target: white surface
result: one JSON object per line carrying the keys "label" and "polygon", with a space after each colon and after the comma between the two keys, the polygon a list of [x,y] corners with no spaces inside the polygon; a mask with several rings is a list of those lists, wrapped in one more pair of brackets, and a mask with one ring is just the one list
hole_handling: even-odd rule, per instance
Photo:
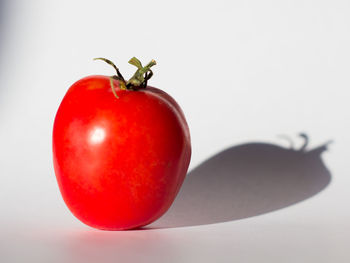
{"label": "white surface", "polygon": [[[5,262],[139,262],[327,262],[349,262],[350,224],[349,198],[350,114],[349,97],[350,77],[350,1],[344,1],[154,1],[2,1],[0,5],[1,23],[0,30],[0,174],[1,178],[0,191],[0,261]],[[228,147],[255,141],[287,146],[277,135],[284,134],[291,136],[298,146],[303,142],[295,135],[302,131],[307,132],[311,139],[310,148],[315,147],[330,139],[335,141],[322,157],[331,174],[332,180],[328,187],[313,197],[285,208],[254,217],[214,224],[123,232],[102,232],[85,227],[73,217],[63,203],[56,184],[51,159],[51,132],[54,116],[60,101],[70,85],[83,76],[94,74],[113,75],[113,70],[103,63],[93,62],[92,57],[107,57],[116,62],[126,76],[134,70],[127,62],[133,55],[143,60],[157,59],[152,85],[165,90],[177,100],[183,109],[190,125],[193,145],[192,170],[208,158]]]}

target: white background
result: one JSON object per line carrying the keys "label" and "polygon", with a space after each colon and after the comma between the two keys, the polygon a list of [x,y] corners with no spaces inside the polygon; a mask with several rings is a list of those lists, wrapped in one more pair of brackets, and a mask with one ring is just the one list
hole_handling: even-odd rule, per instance
{"label": "white background", "polygon": [[[350,1],[226,1],[222,0],[212,1],[43,1],[0,1],[0,261],[5,262],[256,262],[349,262],[350,226],[349,200],[350,116],[349,96],[350,78]],[[190,169],[197,167],[201,162],[226,148],[249,142],[265,142],[288,147],[288,143],[277,136],[281,134],[290,136],[297,146],[303,144],[297,133],[306,132],[310,137],[310,149],[332,139],[334,142],[322,157],[331,174],[331,183],[320,193],[295,205],[254,217],[208,225],[166,228],[138,231],[118,232],[106,232],[94,230],[82,224],[70,214],[62,200],[56,183],[52,164],[51,135],[55,113],[66,91],[72,83],[86,75],[98,74],[113,75],[113,69],[101,62],[93,62],[91,58],[103,56],[113,60],[127,77],[135,70],[127,61],[134,55],[142,61],[157,60],[151,84],[171,94],[183,108],[191,130],[193,153]]]}

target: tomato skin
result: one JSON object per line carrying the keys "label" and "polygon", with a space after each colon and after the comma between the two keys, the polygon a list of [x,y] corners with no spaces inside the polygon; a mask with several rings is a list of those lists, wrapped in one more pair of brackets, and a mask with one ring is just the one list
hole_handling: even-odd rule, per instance
{"label": "tomato skin", "polygon": [[174,200],[185,178],[191,157],[191,146],[189,129],[183,113],[177,103],[167,93],[152,87],[147,87],[136,91],[120,90],[118,80],[113,80],[119,99],[113,95],[108,76],[89,76],[78,81],[71,86],[62,101],[56,115],[53,130],[53,157],[55,173],[60,190],[64,200],[71,212],[80,220],[91,227],[108,230],[119,230],[137,228],[151,223],[166,212]]}

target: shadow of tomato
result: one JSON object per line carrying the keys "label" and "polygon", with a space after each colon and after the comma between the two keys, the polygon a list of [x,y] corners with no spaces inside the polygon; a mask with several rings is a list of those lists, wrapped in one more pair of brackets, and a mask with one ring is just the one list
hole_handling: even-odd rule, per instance
{"label": "shadow of tomato", "polygon": [[251,143],[234,146],[219,153],[205,161],[189,173],[172,207],[161,219],[151,225],[151,228],[176,227],[202,225],[224,222],[256,216],[290,206],[309,198],[320,192],[330,183],[331,175],[321,159],[321,155],[327,148],[328,143],[307,152],[308,136],[301,134],[305,141],[303,147],[297,150],[285,148],[271,144],[259,143]]}

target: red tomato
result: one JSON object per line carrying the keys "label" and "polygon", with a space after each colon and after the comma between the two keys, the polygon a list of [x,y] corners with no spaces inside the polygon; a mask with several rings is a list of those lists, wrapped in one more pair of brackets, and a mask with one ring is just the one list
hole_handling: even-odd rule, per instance
{"label": "red tomato", "polygon": [[[133,90],[122,90],[122,81],[113,78],[113,87],[110,82],[111,78],[107,76],[89,76],[78,81],[71,86],[62,101],[56,115],[53,130],[53,153],[54,167],[59,187],[64,200],[72,213],[80,220],[91,227],[108,230],[117,230],[137,228],[148,224],[157,219],[166,212],[174,200],[184,180],[189,165],[191,154],[191,147],[189,130],[183,112],[173,98],[163,91],[149,86]],[[113,94],[114,90],[118,98]]]}

